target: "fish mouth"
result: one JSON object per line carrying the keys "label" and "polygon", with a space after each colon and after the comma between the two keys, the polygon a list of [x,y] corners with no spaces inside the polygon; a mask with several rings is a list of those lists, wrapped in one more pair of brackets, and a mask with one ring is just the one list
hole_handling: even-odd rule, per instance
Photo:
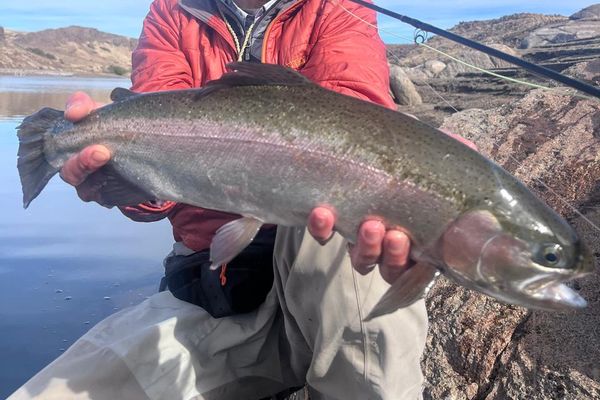
{"label": "fish mouth", "polygon": [[525,291],[532,301],[527,306],[549,311],[566,311],[576,309],[581,309],[587,307],[587,301],[578,293],[564,282],[559,282],[553,281],[541,285],[537,284],[528,286]]}

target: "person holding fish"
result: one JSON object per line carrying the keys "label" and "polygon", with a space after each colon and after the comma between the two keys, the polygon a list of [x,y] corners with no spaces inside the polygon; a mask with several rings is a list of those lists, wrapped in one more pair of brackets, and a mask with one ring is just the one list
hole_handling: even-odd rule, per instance
{"label": "person holding fish", "polygon": [[[315,206],[306,222],[307,229],[264,226],[242,253],[212,269],[211,248],[217,241],[227,250],[240,245],[219,237],[225,226],[240,232],[249,227],[236,225],[241,216],[180,204],[164,199],[152,199],[120,210],[133,220],[148,222],[168,218],[172,224],[176,244],[166,260],[162,291],[140,304],[109,317],[93,328],[63,355],[16,392],[13,398],[165,399],[169,398],[228,399],[258,399],[288,393],[305,385],[311,399],[421,399],[420,357],[425,345],[427,318],[423,300],[390,314],[366,322],[365,317],[388,288],[411,264],[409,233],[396,226],[386,226],[378,216],[366,215],[352,246],[335,232],[336,210],[325,204]],[[376,25],[375,13],[346,0],[155,0],[145,21],[138,48],[133,53],[132,90],[138,93],[202,87],[226,73],[226,64],[236,60],[252,63],[280,64],[294,69],[317,84],[337,92],[394,108],[389,92],[386,50],[376,30],[345,11]],[[111,161],[111,150],[100,144],[89,146],[65,162],[60,173],[84,201],[98,201],[102,196],[102,167]],[[69,98],[64,116],[72,122],[80,121],[99,105],[79,91]],[[224,116],[237,110],[223,110]]]}

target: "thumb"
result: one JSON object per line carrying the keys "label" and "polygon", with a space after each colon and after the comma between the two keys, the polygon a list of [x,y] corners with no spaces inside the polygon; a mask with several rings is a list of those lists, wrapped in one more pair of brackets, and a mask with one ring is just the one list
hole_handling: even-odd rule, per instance
{"label": "thumb", "polygon": [[68,99],[65,106],[65,118],[72,122],[76,122],[84,118],[88,115],[95,109],[101,106],[101,105],[95,102],[89,95],[81,91],[79,91],[72,94]]}

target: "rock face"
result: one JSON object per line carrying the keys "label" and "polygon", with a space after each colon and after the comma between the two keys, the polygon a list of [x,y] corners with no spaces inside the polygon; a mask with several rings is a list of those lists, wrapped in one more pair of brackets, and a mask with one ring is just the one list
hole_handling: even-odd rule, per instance
{"label": "rock face", "polygon": [[[578,312],[553,313],[527,310],[517,307],[500,304],[491,299],[459,287],[447,281],[438,282],[427,298],[431,324],[423,365],[427,380],[424,398],[456,400],[554,399],[585,400],[600,399],[600,273],[575,281],[573,285],[589,302],[588,308]],[[570,221],[596,256],[600,256],[600,231],[588,223],[584,218],[600,223],[600,109],[600,102],[537,90],[520,100],[492,110],[472,109],[447,118],[443,127],[454,132],[460,132],[477,143],[482,153],[494,159],[527,184],[530,188]],[[584,216],[578,215],[564,200],[580,210]]]}
{"label": "rock face", "polygon": [[5,35],[4,28],[0,26],[0,44],[2,44],[5,40]]}

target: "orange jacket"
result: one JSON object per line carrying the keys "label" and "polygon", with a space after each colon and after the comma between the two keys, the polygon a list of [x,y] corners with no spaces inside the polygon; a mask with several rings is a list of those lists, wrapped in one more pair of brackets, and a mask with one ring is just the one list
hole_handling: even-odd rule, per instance
{"label": "orange jacket", "polygon": [[[290,0],[283,9],[270,23],[263,34],[261,62],[284,65],[295,69],[319,85],[338,92],[375,102],[391,108],[395,105],[389,94],[388,68],[385,48],[376,30],[347,13],[340,5],[372,24],[377,24],[374,12],[347,0]],[[199,87],[211,80],[218,79],[226,70],[226,64],[238,59],[234,40],[216,7],[214,0],[154,0],[145,20],[139,43],[133,54],[132,90],[138,92],[156,91]],[[187,247],[198,251],[208,248],[216,229],[238,216],[170,202],[158,207],[147,204],[126,208],[122,211],[132,219],[140,221],[154,221],[168,216],[173,226],[175,240],[184,242]]]}

